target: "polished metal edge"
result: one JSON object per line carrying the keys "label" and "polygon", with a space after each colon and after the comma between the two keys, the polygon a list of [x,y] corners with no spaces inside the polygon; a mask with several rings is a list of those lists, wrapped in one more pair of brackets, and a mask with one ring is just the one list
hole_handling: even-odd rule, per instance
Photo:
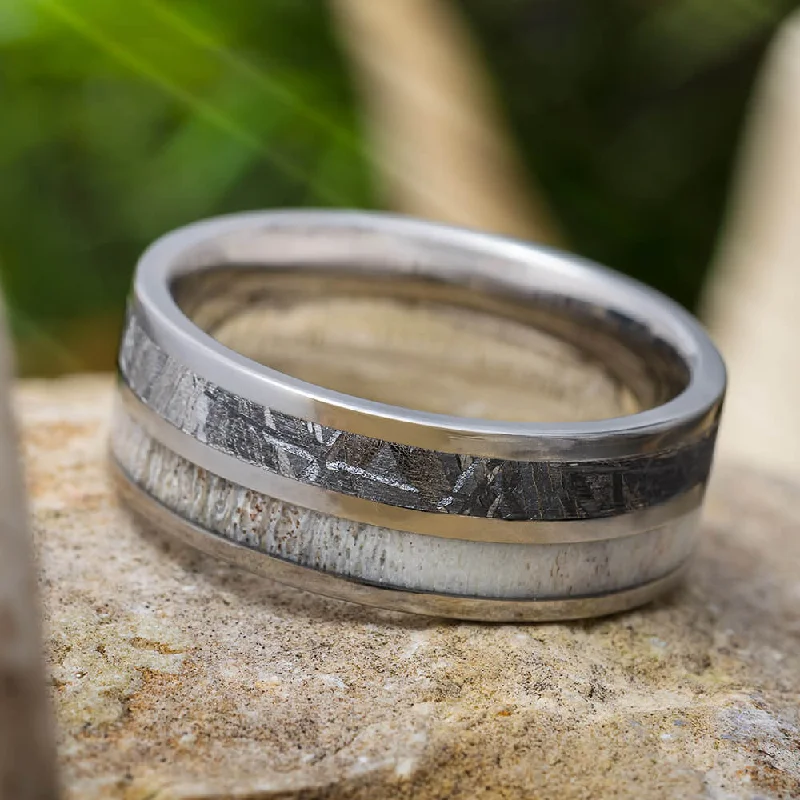
{"label": "polished metal edge", "polygon": [[254,466],[212,448],[173,426],[145,405],[121,380],[118,384],[119,413],[127,413],[152,437],[183,458],[238,485],[293,504],[353,521],[430,536],[484,542],[538,544],[563,544],[605,540],[630,536],[645,532],[697,509],[703,500],[706,484],[700,484],[664,503],[617,516],[592,519],[551,521],[509,520],[470,517],[411,510],[359,498],[298,482]]}
{"label": "polished metal edge", "polygon": [[533,459],[513,460],[483,458],[417,448],[325,427],[246,400],[186,368],[152,341],[133,313],[129,315],[120,350],[120,374],[138,399],[177,428],[224,454],[294,481],[391,506],[449,516],[546,521],[579,520],[615,517],[664,503],[707,481],[717,431],[713,428],[704,438],[668,450],[625,458],[577,462]]}
{"label": "polished metal edge", "polygon": [[[513,459],[528,457],[575,461],[625,457],[682,445],[704,434],[718,422],[726,380],[723,360],[699,323],[677,304],[650,288],[584,259],[544,247],[484,233],[385,214],[348,211],[282,210],[238,214],[201,221],[163,236],[147,250],[137,265],[132,301],[153,341],[190,369],[243,398],[322,425],[367,436],[444,452]],[[595,306],[599,312],[642,325],[676,350],[690,371],[688,389],[664,404],[624,417],[577,423],[508,423],[435,414],[365,400],[308,383],[263,366],[227,348],[197,326],[181,312],[171,292],[172,281],[178,277],[227,264],[270,270],[275,268],[347,270],[369,274],[430,277],[480,292],[503,291],[518,295],[549,293]]]}
{"label": "polished metal edge", "polygon": [[223,538],[179,517],[134,483],[112,456],[112,471],[118,491],[135,514],[156,528],[209,555],[226,561],[235,566],[292,587],[339,600],[394,611],[480,622],[554,622],[609,615],[635,608],[651,601],[677,586],[685,575],[687,561],[663,577],[622,590],[598,595],[576,596],[558,599],[548,598],[521,600],[492,599],[421,592],[411,592],[359,582],[349,578],[322,572],[255,551],[248,547]]}

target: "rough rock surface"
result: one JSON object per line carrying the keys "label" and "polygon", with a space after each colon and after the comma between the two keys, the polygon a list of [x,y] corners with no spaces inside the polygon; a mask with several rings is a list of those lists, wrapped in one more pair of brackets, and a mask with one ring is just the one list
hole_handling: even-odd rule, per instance
{"label": "rough rock surface", "polygon": [[62,777],[68,797],[176,800],[180,798],[529,798],[666,797],[787,798],[800,796],[800,514],[797,487],[729,465],[718,466],[707,509],[704,541],[686,585],[672,596],[634,613],[584,623],[534,626],[461,624],[359,608],[274,585],[186,550],[134,525],[115,501],[105,462],[112,380],[94,378],[22,385],[18,394],[45,608],[46,641],[58,727]]}

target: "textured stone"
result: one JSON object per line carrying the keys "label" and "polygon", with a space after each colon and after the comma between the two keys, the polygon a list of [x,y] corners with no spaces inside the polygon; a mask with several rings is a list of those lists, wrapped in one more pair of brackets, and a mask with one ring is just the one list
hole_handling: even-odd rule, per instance
{"label": "textured stone", "polygon": [[42,582],[47,645],[59,730],[60,759],[68,798],[119,797],[127,800],[246,797],[464,797],[633,797],[788,798],[800,795],[800,517],[797,487],[729,465],[719,466],[708,502],[703,543],[686,586],[669,598],[634,613],[579,624],[531,626],[459,624],[360,608],[281,587],[223,565],[134,526],[114,498],[105,461],[112,380],[94,378],[22,385],[18,395]]}

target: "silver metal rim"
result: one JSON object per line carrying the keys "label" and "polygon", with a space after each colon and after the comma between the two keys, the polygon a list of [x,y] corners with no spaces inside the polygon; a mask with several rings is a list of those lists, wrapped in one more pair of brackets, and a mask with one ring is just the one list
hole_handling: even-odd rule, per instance
{"label": "silver metal rim", "polygon": [[501,519],[436,514],[387,505],[304,484],[253,466],[224,453],[216,451],[171,425],[138,400],[123,383],[118,388],[120,402],[124,411],[151,436],[178,455],[210,472],[220,474],[237,484],[296,505],[349,520],[420,534],[473,541],[519,543],[557,543],[598,541],[637,535],[698,509],[704,500],[705,484],[699,484],[666,502],[623,515],[601,518],[550,522],[537,520],[509,522]]}
{"label": "silver metal rim", "polygon": [[[155,342],[182,364],[236,394],[306,420],[402,444],[486,457],[513,458],[524,452],[545,459],[578,461],[618,457],[657,450],[701,435],[715,425],[725,388],[725,369],[718,352],[700,325],[683,308],[651,289],[593,263],[546,248],[486,234],[384,214],[329,211],[270,211],[234,215],[199,222],[166,235],[147,250],[137,266],[133,300],[138,316]],[[267,267],[285,262],[313,262],[316,267],[381,269],[403,274],[436,274],[461,284],[489,283],[518,291],[533,290],[563,294],[627,316],[646,325],[679,353],[691,373],[688,387],[676,397],[663,405],[628,416],[580,423],[507,423],[434,414],[365,400],[310,384],[256,363],[217,342],[181,313],[171,293],[171,285],[176,276],[225,262]],[[386,264],[387,250],[393,253],[393,264]],[[431,251],[439,253],[434,264]]]}

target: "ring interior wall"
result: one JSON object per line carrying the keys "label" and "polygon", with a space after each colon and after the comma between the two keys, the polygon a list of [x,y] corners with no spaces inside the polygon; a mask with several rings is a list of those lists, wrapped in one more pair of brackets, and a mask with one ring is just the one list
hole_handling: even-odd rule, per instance
{"label": "ring interior wall", "polygon": [[608,374],[633,394],[639,410],[652,408],[673,399],[688,385],[690,377],[686,363],[671,345],[655,335],[643,324],[621,313],[566,296],[543,292],[501,289],[484,282],[464,285],[439,278],[327,269],[312,266],[240,265],[226,264],[222,266],[207,266],[199,271],[184,274],[173,279],[171,290],[179,309],[205,332],[213,336],[221,326],[247,309],[288,307],[315,298],[388,298],[413,308],[474,310],[535,328],[573,346],[586,358],[599,363]]}

